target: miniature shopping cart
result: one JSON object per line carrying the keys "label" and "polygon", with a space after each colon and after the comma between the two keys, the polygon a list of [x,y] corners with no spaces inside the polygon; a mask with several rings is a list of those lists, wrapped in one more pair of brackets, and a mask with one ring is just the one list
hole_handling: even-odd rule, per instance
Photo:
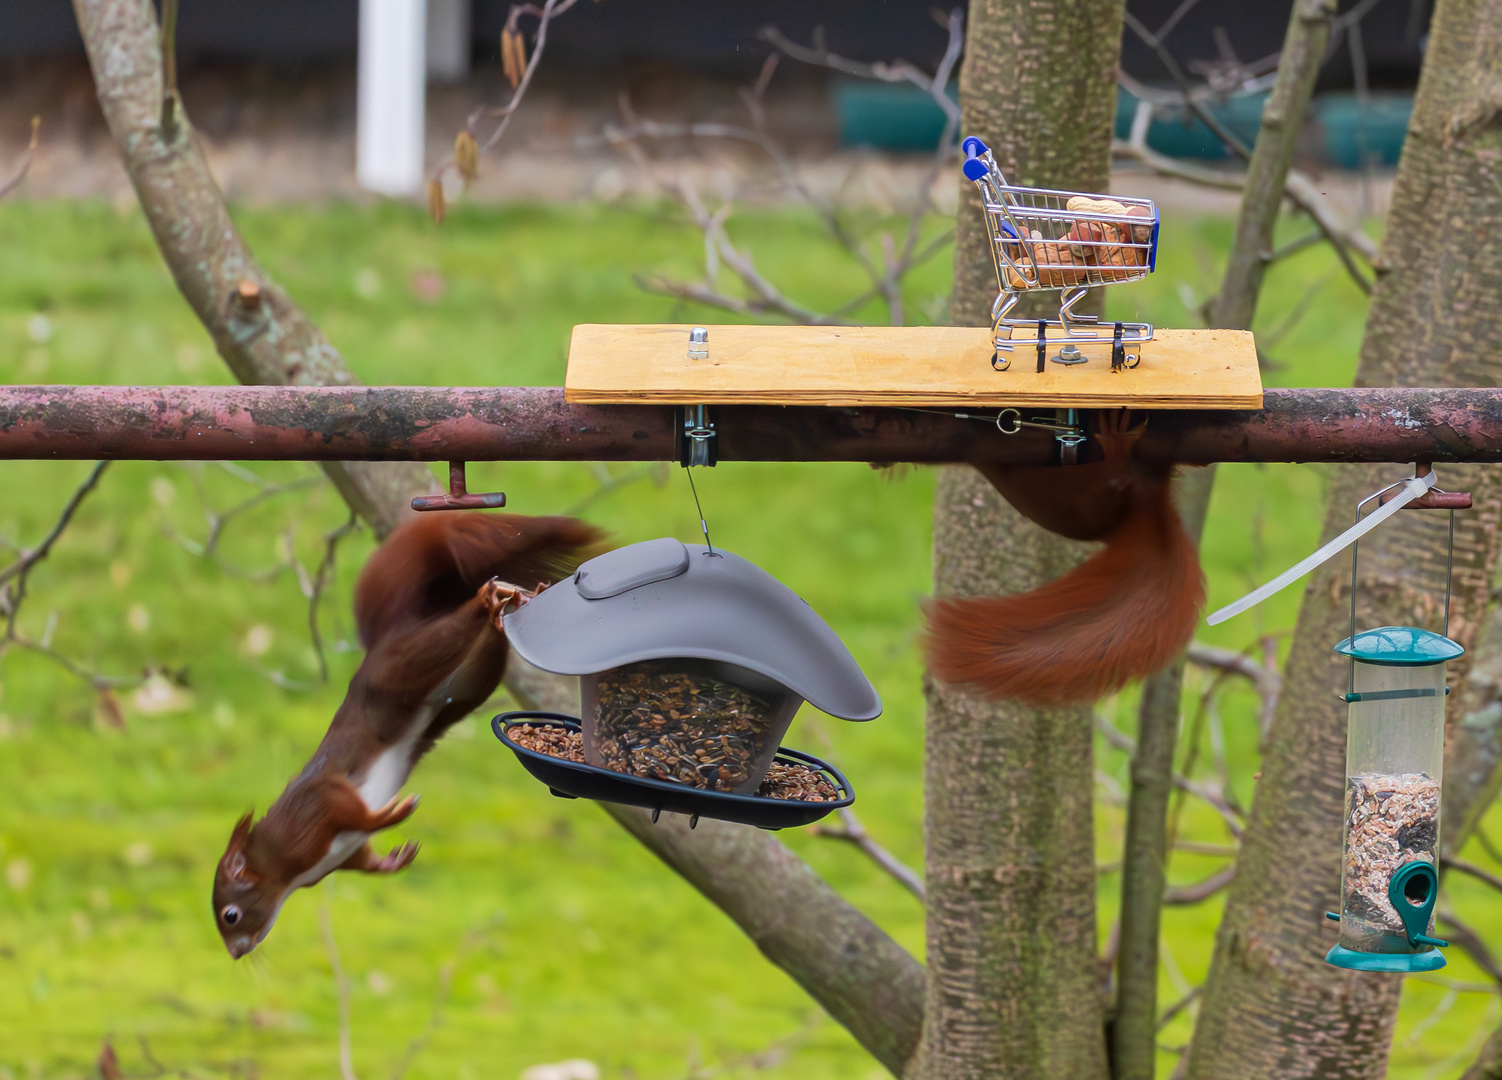
{"label": "miniature shopping cart", "polygon": [[[1008,185],[988,148],[978,138],[968,137],[962,142],[964,175],[975,183],[982,196],[999,289],[993,308],[994,368],[1006,370],[1015,345],[1026,342],[1036,343],[1040,373],[1049,348],[1060,347],[1053,361],[1067,365],[1087,362],[1077,345],[1104,341],[1108,332],[1112,345],[1112,371],[1137,366],[1141,344],[1154,338],[1151,324],[1127,322],[1100,324],[1097,316],[1075,313],[1074,307],[1093,287],[1139,280],[1154,270],[1159,222],[1157,208],[1151,200]],[[1058,320],[1007,318],[1023,293],[1055,289],[1060,295]]]}

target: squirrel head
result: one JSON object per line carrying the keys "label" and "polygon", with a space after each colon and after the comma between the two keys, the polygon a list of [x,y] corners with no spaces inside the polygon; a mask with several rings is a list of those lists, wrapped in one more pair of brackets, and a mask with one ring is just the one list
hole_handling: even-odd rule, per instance
{"label": "squirrel head", "polygon": [[225,853],[217,865],[212,896],[216,925],[231,957],[237,959],[253,950],[268,932],[279,910],[283,896],[281,891],[271,892],[269,883],[247,865],[246,850],[252,827],[252,814],[248,813],[236,823]]}

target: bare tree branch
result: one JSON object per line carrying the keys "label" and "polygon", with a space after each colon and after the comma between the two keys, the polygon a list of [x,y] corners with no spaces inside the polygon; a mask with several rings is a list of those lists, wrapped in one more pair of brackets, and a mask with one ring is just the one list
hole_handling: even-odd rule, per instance
{"label": "bare tree branch", "polygon": [[1477,879],[1497,890],[1502,892],[1502,877],[1466,860],[1453,856],[1446,855],[1441,858],[1441,867],[1445,869],[1452,869]]}
{"label": "bare tree branch", "polygon": [[175,536],[180,544],[192,554],[207,559],[212,559],[216,556],[219,543],[227,526],[236,518],[284,494],[308,488],[319,483],[320,479],[315,476],[304,477],[284,483],[272,483],[264,481],[253,473],[249,473],[250,480],[260,486],[256,493],[220,512],[207,507],[203,512],[209,528],[205,540],[200,544],[173,530]]}
{"label": "bare tree branch", "polygon": [[[501,39],[503,67],[512,87],[511,99],[499,108],[477,108],[469,116],[455,143],[455,153],[432,172],[428,187],[429,209],[436,222],[441,222],[444,210],[443,178],[456,172],[466,186],[474,177],[479,158],[500,143],[525,98],[546,46],[550,22],[574,7],[578,0],[547,0],[542,6],[530,3],[515,3],[510,7]],[[528,58],[520,24],[522,16],[538,19],[532,55]],[[477,130],[482,120],[488,117],[499,121],[482,144],[476,141]]]}
{"label": "bare tree branch", "polygon": [[52,548],[68,527],[81,504],[97,486],[109,462],[97,462],[84,480],[72,494],[49,531],[35,548],[21,550],[16,561],[0,571],[0,613],[5,619],[5,631],[0,637],[0,654],[12,647],[37,654],[51,661],[76,678],[88,684],[96,693],[105,721],[111,726],[124,728],[123,716],[112,690],[138,684],[143,680],[141,676],[105,676],[53,648],[51,642],[56,619],[54,614],[40,640],[31,639],[17,628],[17,620],[25,597],[30,573],[50,554]]}
{"label": "bare tree branch", "polygon": [[1237,136],[1226,127],[1203,103],[1186,74],[1166,46],[1131,11],[1124,11],[1124,24],[1154,52],[1180,90],[1184,104],[1237,156],[1244,160],[1251,160],[1252,150]]}
{"label": "bare tree branch", "polygon": [[444,1011],[452,995],[454,979],[459,963],[497,923],[496,918],[484,925],[471,929],[465,933],[454,956],[440,966],[438,986],[434,996],[429,1017],[422,1031],[412,1038],[401,1056],[394,1065],[389,1075],[389,1080],[403,1080],[418,1056],[427,1046],[442,1023]]}
{"label": "bare tree branch", "polygon": [[1502,990],[1502,970],[1479,933],[1462,921],[1450,909],[1438,912],[1438,918],[1445,928],[1445,936],[1452,944],[1462,949],[1480,969],[1498,983],[1498,987]]}
{"label": "bare tree branch", "polygon": [[[1284,192],[1295,206],[1309,215],[1336,252],[1348,274],[1363,293],[1371,294],[1371,282],[1355,263],[1350,253],[1353,249],[1374,263],[1378,258],[1377,245],[1358,227],[1347,227],[1340,222],[1337,214],[1309,179],[1296,170],[1290,170]],[[1244,190],[1246,174],[1212,169],[1176,160],[1153,150],[1144,143],[1115,140],[1112,145],[1112,155],[1137,160],[1159,174],[1174,177],[1205,186],[1238,191]]]}
{"label": "bare tree branch", "polygon": [[1194,986],[1189,991],[1163,1011],[1158,1020],[1157,1029],[1159,1032],[1178,1015],[1197,1001],[1202,990],[1202,986]]}
{"label": "bare tree branch", "polygon": [[[1233,837],[1240,838],[1243,830],[1243,823],[1236,810],[1222,797],[1195,781],[1174,772],[1172,778],[1174,786],[1187,793],[1203,800],[1218,812]],[[1097,712],[1095,716],[1095,729],[1115,748],[1130,754],[1135,754],[1136,740],[1122,732],[1107,718]]]}
{"label": "bare tree branch", "polygon": [[1235,875],[1235,866],[1232,864],[1210,875],[1199,882],[1184,886],[1170,886],[1165,889],[1162,902],[1166,905],[1179,906],[1187,906],[1202,902],[1229,886]]}
{"label": "bare tree branch", "polygon": [[308,575],[300,563],[296,563],[300,584],[309,605],[308,616],[310,638],[317,657],[321,682],[327,682],[329,674],[318,617],[319,607],[324,592],[333,575],[338,545],[342,540],[360,527],[359,518],[351,511],[349,519],[342,525],[326,533],[323,554],[315,574]]}
{"label": "bare tree branch", "polygon": [[23,183],[33,162],[39,142],[40,116],[33,116],[31,123],[31,135],[27,146],[11,177],[0,184],[0,200],[13,192]]}
{"label": "bare tree branch", "polygon": [[359,1080],[352,1063],[351,1012],[351,982],[343,968],[339,950],[335,939],[329,902],[326,895],[319,909],[319,919],[326,952],[331,968],[338,996],[339,1006],[339,1062],[342,1080]]}
{"label": "bare tree branch", "polygon": [[[867,65],[835,56],[817,44],[813,49],[796,45],[770,26],[761,35],[796,59],[883,81],[912,83],[926,90],[947,116],[945,126],[929,168],[915,193],[901,247],[889,232],[880,236],[880,259],[874,257],[842,221],[836,208],[817,196],[805,185],[788,153],[766,132],[761,100],[775,65],[765,64],[755,85],[741,92],[753,122],[750,128],[720,123],[663,124],[638,117],[623,96],[624,126],[607,125],[602,139],[631,154],[640,166],[646,164],[638,143],[673,138],[724,138],[749,143],[761,149],[776,166],[789,190],[816,212],[831,238],[859,264],[871,281],[871,288],[832,313],[820,313],[792,301],[754,269],[750,259],[733,245],[724,228],[728,204],[711,213],[683,179],[663,186],[687,207],[705,237],[706,271],[703,283],[676,282],[656,274],[637,278],[639,284],[649,291],[742,314],[776,314],[802,324],[843,325],[846,316],[877,296],[885,300],[890,324],[901,325],[905,319],[901,284],[907,274],[950,242],[949,234],[921,245],[922,226],[932,183],[953,157],[959,122],[959,109],[945,92],[963,47],[963,12],[956,8],[947,18],[949,37],[945,54],[931,76],[907,61]],[[745,298],[724,294],[715,283],[722,263],[738,278],[751,295]]]}
{"label": "bare tree branch", "polygon": [[926,891],[920,876],[913,870],[873,839],[851,810],[847,807],[837,811],[841,821],[841,826],[815,825],[811,831],[818,836],[849,842],[865,854],[882,869],[920,900],[925,899]]}
{"label": "bare tree branch", "polygon": [[85,479],[72,494],[51,529],[35,548],[25,551],[17,561],[0,571],[0,584],[16,580],[4,592],[1,601],[13,630],[15,614],[25,594],[26,579],[33,568],[49,555],[52,547],[68,526],[77,510],[84,500],[95,488],[110,462],[101,460],[95,464]]}
{"label": "bare tree branch", "polygon": [[468,127],[472,130],[476,122],[483,116],[499,117],[499,123],[480,147],[480,153],[488,152],[500,142],[525,97],[546,46],[548,28],[551,20],[567,12],[576,4],[578,0],[547,0],[540,8],[532,4],[514,4],[508,14],[507,29],[514,34],[518,32],[518,20],[523,13],[537,18],[539,23],[535,37],[532,55],[527,61],[519,83],[514,90],[511,100],[503,107],[490,110],[479,110],[471,116]]}

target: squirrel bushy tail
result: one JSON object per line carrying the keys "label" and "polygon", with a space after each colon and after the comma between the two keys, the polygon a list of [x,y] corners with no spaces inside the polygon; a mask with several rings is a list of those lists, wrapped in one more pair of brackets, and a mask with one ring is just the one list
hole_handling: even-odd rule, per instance
{"label": "squirrel bushy tail", "polygon": [[1053,582],[1027,593],[993,597],[938,599],[930,609],[927,648],[931,671],[942,681],[969,686],[990,698],[1009,697],[1040,706],[1093,700],[1120,689],[1127,681],[1165,667],[1190,640],[1206,596],[1196,548],[1171,505],[1167,484],[1146,493],[1105,540],[1105,548]]}
{"label": "squirrel bushy tail", "polygon": [[473,597],[480,586],[493,577],[528,588],[566,576],[581,562],[602,550],[603,533],[582,521],[564,517],[532,517],[448,511],[420,514],[402,524],[368,560],[356,587],[354,610],[360,637],[367,648],[391,632],[456,609]]}
{"label": "squirrel bushy tail", "polygon": [[993,597],[935,599],[929,609],[926,647],[930,669],[940,681],[967,686],[990,698],[1014,698],[1037,706],[1092,701],[1169,664],[1190,641],[1206,597],[1196,545],[1183,528],[1171,499],[1169,474],[1133,463],[1130,450],[1140,428],[1129,429],[1130,414],[1108,412],[1099,417],[1105,461],[1073,468],[1067,485],[1059,468],[977,466],[1022,514],[1064,536],[1103,540],[1106,547],[1057,580],[1027,593]]}

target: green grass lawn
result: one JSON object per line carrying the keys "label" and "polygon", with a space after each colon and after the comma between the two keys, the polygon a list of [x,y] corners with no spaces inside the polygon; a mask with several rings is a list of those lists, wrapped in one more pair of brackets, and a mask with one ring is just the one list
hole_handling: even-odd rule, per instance
{"label": "green grass lawn", "polygon": [[[239,964],[224,955],[208,907],[211,872],[236,815],[269,803],[314,747],[355,665],[348,593],[371,540],[362,532],[345,541],[321,617],[331,676],[321,683],[294,560],[311,571],[346,511],[311,466],[116,463],[33,581],[19,625],[73,659],[111,675],[155,674],[145,688],[120,691],[127,730],[112,729],[94,692],[44,657],[12,650],[0,664],[0,1079],[91,1075],[101,1039],[113,1038],[128,1073],[149,1073],[147,1054],[199,1076],[337,1076],[338,998],[319,923],[326,910],[352,982],[352,1056],[361,1077],[387,1076],[416,1038],[409,1077],[514,1078],[532,1064],[587,1057],[611,1080],[675,1080],[702,1064],[749,1076],[747,1056],[778,1042],[756,1071],[767,1078],[875,1078],[885,1074],[719,914],[589,804],[554,800],[497,745],[478,715],[457,728],[415,774],[422,810],[389,838],[424,843],[417,864],[393,880],[341,875],[292,899],[267,944]],[[440,231],[410,208],[333,206],[236,214],[257,253],[371,384],[558,384],[572,323],[718,318],[639,291],[632,274],[649,270],[696,277],[703,246],[670,211],[651,207],[456,209]],[[877,723],[851,726],[804,712],[788,741],[834,757],[853,779],[864,823],[901,858],[921,865],[921,698],[917,601],[929,591],[931,471],[890,479],[861,465],[728,464],[697,476],[716,542],[761,564],[803,595],[847,641],[887,703]],[[0,377],[9,382],[223,383],[231,380],[161,265],[140,216],[96,204],[0,204]],[[1223,466],[1204,547],[1212,604],[1225,602],[1308,551],[1318,533],[1324,479],[1318,467]],[[518,513],[582,512],[623,542],[698,532],[687,484],[678,468],[528,463],[471,467],[473,490],[505,490]],[[1357,356],[1365,303],[1320,249],[1274,268],[1258,322],[1278,386],[1346,385]],[[1483,978],[1454,951],[1444,979],[1409,980],[1394,1046],[1394,1077],[1458,1077],[1475,1036],[1497,1020],[1496,998],[1464,989]],[[731,219],[763,272],[801,302],[832,307],[861,289],[859,275],[798,212],[762,211]],[[1157,274],[1110,297],[1112,312],[1185,326],[1219,274],[1230,222],[1168,218]],[[784,839],[907,947],[922,951],[922,910],[912,898],[847,847],[794,831]],[[0,536],[10,546],[36,544],[88,464],[4,462]],[[1250,694],[1228,691],[1208,723],[1199,776],[1215,779],[1215,745],[1241,801],[1250,802],[1258,738]],[[1163,1001],[1207,970],[1219,901],[1167,913]],[[1206,640],[1238,648],[1293,626],[1299,593],[1292,589],[1248,617],[1205,632]],[[1116,859],[1122,812],[1111,794],[1127,774],[1122,754],[1100,750],[1099,859]],[[947,250],[910,282],[908,310],[940,315],[949,277]],[[210,518],[270,486],[299,482],[232,519],[213,558],[198,555]],[[1502,919],[1470,880],[1453,881],[1455,908],[1502,940]],[[1184,835],[1215,844],[1227,839],[1215,816],[1190,803]],[[1170,877],[1196,881],[1223,860],[1178,854]],[[1101,930],[1114,912],[1116,876],[1102,876]],[[1129,694],[1107,706],[1129,730]],[[1277,341],[1274,332],[1301,303],[1305,315]],[[1166,1029],[1165,1044],[1185,1042],[1187,1020]]]}

